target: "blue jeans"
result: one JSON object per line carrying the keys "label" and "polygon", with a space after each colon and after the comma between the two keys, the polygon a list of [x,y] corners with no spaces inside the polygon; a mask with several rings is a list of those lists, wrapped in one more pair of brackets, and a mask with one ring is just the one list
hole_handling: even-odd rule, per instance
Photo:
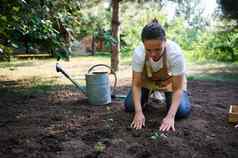
{"label": "blue jeans", "polygon": [[[178,118],[184,118],[189,116],[191,109],[191,105],[189,99],[189,97],[187,91],[183,91],[180,104],[175,117]],[[132,90],[130,90],[124,102],[125,110],[127,112],[134,112],[134,106],[132,96]],[[148,103],[149,93],[149,89],[143,88],[142,87],[141,94],[141,103],[142,107],[147,101]],[[172,92],[165,92],[165,99],[167,111],[168,111],[172,102]]]}

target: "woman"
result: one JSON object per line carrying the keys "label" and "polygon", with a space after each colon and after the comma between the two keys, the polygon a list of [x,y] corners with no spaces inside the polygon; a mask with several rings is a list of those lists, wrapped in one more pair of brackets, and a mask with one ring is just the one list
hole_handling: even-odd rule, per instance
{"label": "woman", "polygon": [[182,52],[178,44],[172,41],[166,39],[166,35],[164,30],[158,22],[157,20],[153,20],[153,21],[145,26],[142,31],[141,35],[142,43],[134,51],[132,63],[132,68],[133,72],[132,79],[132,90],[130,90],[125,101],[125,108],[127,112],[135,112],[133,120],[131,124],[132,128],[141,129],[145,124],[145,117],[142,108],[148,100],[150,92],[158,90],[165,92],[166,105],[167,109],[167,114],[164,118],[161,124],[160,129],[162,131],[168,131],[171,129],[175,132],[174,122],[176,118],[182,118],[187,117],[190,113],[191,108],[188,96],[187,89],[185,62]]}

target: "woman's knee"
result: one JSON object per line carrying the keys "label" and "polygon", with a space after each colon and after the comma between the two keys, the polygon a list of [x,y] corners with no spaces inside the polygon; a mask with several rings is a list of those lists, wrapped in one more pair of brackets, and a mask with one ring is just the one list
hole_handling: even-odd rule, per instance
{"label": "woman's knee", "polygon": [[182,99],[181,97],[181,102],[179,106],[178,110],[176,114],[176,118],[185,118],[189,116],[191,112],[191,106],[188,94],[185,90],[183,93]]}
{"label": "woman's knee", "polygon": [[189,117],[189,116],[191,112],[190,110],[183,110],[181,111],[177,111],[175,118],[178,119],[186,118]]}
{"label": "woman's knee", "polygon": [[126,101],[124,103],[125,111],[128,112],[134,112],[134,108],[132,104]]}
{"label": "woman's knee", "polygon": [[[126,98],[124,102],[125,111],[128,112],[134,112],[134,105],[133,101],[132,90],[130,89]],[[145,88],[142,88],[141,91],[141,97],[140,101],[142,106],[147,102],[148,102],[149,92],[149,90]]]}
{"label": "woman's knee", "polygon": [[131,89],[128,93],[127,97],[125,98],[124,103],[125,111],[128,112],[133,112],[134,110],[134,108],[132,98],[132,93]]}

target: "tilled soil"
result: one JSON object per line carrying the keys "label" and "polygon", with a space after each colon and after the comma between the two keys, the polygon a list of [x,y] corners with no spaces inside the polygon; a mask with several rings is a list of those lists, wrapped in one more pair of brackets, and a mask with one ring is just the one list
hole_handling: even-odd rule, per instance
{"label": "tilled soil", "polygon": [[[238,129],[235,129],[232,124],[228,124],[227,119],[227,114],[230,104],[238,104],[238,83],[227,82],[195,81],[189,81],[188,87],[192,104],[192,112],[190,118],[175,121],[176,132],[171,132],[163,133],[159,132],[159,128],[161,121],[165,115],[165,108],[164,104],[151,98],[144,112],[146,119],[146,127],[141,130],[135,130],[129,127],[134,115],[123,111],[123,100],[114,100],[110,105],[98,106],[89,105],[86,98],[73,87],[60,87],[49,92],[33,93],[20,93],[16,89],[24,89],[21,85],[10,87],[18,82],[11,84],[6,88],[7,81],[1,81],[0,90],[0,157],[3,158],[106,158],[174,158],[234,158],[238,157]],[[117,88],[117,93],[126,94],[129,89],[129,85],[128,81],[119,81],[126,83]]]}

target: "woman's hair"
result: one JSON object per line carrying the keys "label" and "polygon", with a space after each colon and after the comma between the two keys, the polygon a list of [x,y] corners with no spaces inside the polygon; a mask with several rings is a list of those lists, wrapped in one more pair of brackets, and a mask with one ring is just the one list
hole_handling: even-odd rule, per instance
{"label": "woman's hair", "polygon": [[160,24],[159,23],[157,19],[153,19],[152,22],[151,22],[145,26],[144,27],[141,34],[141,38],[143,42],[146,40],[158,39],[162,40],[166,40],[166,35],[164,30]]}

